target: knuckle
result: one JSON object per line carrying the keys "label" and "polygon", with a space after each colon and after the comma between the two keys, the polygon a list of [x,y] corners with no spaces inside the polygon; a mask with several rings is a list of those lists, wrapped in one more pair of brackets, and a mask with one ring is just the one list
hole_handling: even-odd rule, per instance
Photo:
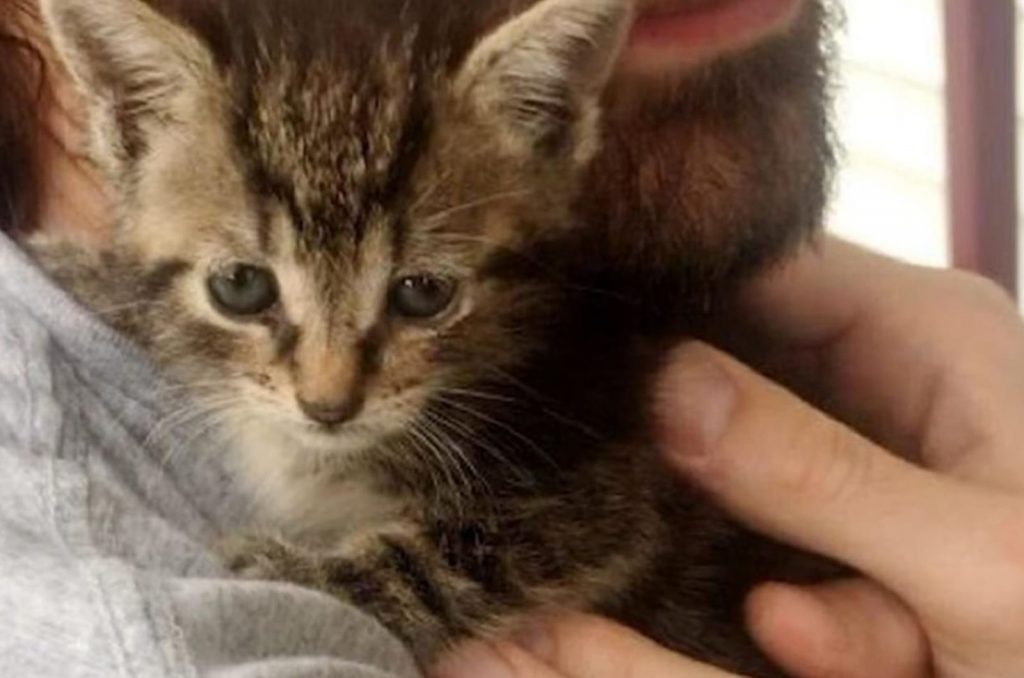
{"label": "knuckle", "polygon": [[868,443],[837,422],[814,413],[806,417],[804,421],[795,426],[787,457],[783,466],[783,479],[788,494],[801,501],[813,504],[833,505],[847,502],[860,493],[869,481],[873,465],[872,461],[873,455]]}
{"label": "knuckle", "polygon": [[1017,312],[1017,308],[1008,292],[991,280],[975,273],[954,270],[938,272],[934,274],[940,277],[943,291],[947,296],[962,303],[966,306],[981,308],[1004,315],[1009,314],[1015,316]]}

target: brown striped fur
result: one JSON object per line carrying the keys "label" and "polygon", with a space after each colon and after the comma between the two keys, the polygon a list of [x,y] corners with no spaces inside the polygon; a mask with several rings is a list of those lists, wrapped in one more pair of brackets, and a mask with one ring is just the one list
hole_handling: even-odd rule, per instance
{"label": "brown striped fur", "polygon": [[[665,472],[646,431],[647,395],[665,350],[710,289],[714,271],[723,281],[772,257],[810,230],[820,210],[829,156],[819,126],[808,132],[809,147],[792,158],[815,166],[774,179],[787,190],[807,189],[791,210],[764,200],[767,232],[755,256],[740,243],[715,261],[686,259],[686,244],[668,238],[650,268],[638,276],[632,246],[625,245],[622,269],[593,237],[610,227],[606,218],[578,222],[590,186],[606,183],[591,163],[609,134],[599,115],[624,106],[605,93],[630,17],[629,0],[480,0],[231,0],[162,3],[160,12],[139,0],[43,0],[55,41],[90,103],[94,159],[116,187],[120,218],[114,243],[100,254],[38,240],[38,256],[73,292],[141,344],[230,434],[237,467],[266,506],[267,523],[280,536],[233,539],[228,559],[236,571],[318,587],[375,613],[426,663],[456,639],[508,629],[527,613],[564,606],[614,614],[676,649],[758,677],[776,675],[744,635],[738,610],[742,594],[758,577],[795,576],[794,555],[743,534]],[[234,261],[272,269],[281,300],[259,316],[242,320],[220,313],[205,287],[209,276]],[[452,309],[430,323],[404,321],[388,309],[395,279],[422,272],[456,279],[460,285]],[[353,417],[338,426],[322,426],[304,415],[302,400],[345,402]],[[792,39],[817,46],[824,8],[812,2]],[[747,158],[715,158],[725,183]],[[693,247],[704,248],[702,224],[694,221]],[[699,277],[698,294],[680,286]],[[780,38],[779,55],[795,49]],[[814,125],[822,114],[807,102]]]}

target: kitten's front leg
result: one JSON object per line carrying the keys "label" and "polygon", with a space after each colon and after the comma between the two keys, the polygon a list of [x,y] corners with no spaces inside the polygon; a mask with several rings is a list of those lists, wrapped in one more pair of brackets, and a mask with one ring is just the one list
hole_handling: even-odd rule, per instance
{"label": "kitten's front leg", "polygon": [[283,581],[312,587],[317,576],[318,558],[310,552],[284,540],[265,536],[246,535],[232,537],[220,542],[216,548],[227,568],[237,576],[245,579],[260,580]]}
{"label": "kitten's front leg", "polygon": [[427,665],[455,641],[470,634],[496,613],[497,601],[487,604],[479,586],[446,568],[435,548],[412,526],[402,526],[354,539],[334,551],[314,551],[273,538],[254,537],[231,540],[223,549],[230,570],[247,578],[285,581],[323,591],[357,606],[375,617],[403,640],[422,664]]}

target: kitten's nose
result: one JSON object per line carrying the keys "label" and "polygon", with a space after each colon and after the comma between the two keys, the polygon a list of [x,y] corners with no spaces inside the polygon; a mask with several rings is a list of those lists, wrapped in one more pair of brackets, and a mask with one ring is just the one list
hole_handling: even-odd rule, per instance
{"label": "kitten's nose", "polygon": [[299,399],[298,403],[302,411],[309,419],[329,427],[337,426],[354,418],[361,408],[361,404],[358,399],[348,399],[338,402],[309,402]]}

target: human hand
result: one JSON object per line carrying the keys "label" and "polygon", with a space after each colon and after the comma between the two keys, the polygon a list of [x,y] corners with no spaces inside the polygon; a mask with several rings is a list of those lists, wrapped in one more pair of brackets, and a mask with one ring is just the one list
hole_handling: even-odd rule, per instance
{"label": "human hand", "polygon": [[[898,450],[931,472],[900,460],[723,355],[701,347],[687,348],[668,379],[666,409],[681,396],[682,421],[667,418],[667,448],[711,451],[681,458],[686,472],[740,518],[779,539],[827,554],[860,569],[906,600],[913,615],[890,593],[864,580],[807,589],[770,585],[753,594],[748,606],[750,629],[764,649],[794,675],[867,677],[932,675],[947,676],[1024,675],[1024,655],[1017,631],[1024,619],[1024,456],[1019,450],[1024,424],[1017,413],[1024,404],[1024,330],[1017,310],[995,286],[967,275],[909,267],[837,242],[830,242],[758,285],[748,299],[772,351],[789,365],[809,365],[815,378],[808,388],[829,402],[830,410],[891,450]],[[718,443],[690,442],[672,436],[694,436],[693,425],[716,420],[705,409],[709,370],[719,370],[737,385],[737,408]],[[915,615],[929,644],[922,642]],[[698,378],[689,389],[687,373]]]}
{"label": "human hand", "polygon": [[[1024,331],[1014,306],[990,285],[966,276],[907,267],[833,241],[818,254],[808,254],[754,289],[750,300],[776,353],[814,367],[817,391],[829,399],[832,411],[861,425],[867,434],[935,469],[928,472],[899,459],[723,354],[697,344],[683,349],[666,377],[662,406],[667,451],[690,451],[674,457],[690,476],[751,525],[784,540],[838,558],[870,574],[900,595],[862,579],[805,589],[769,584],[756,591],[748,603],[749,627],[764,649],[793,675],[801,678],[925,676],[932,668],[940,676],[1020,675],[1024,661],[1015,632],[1024,620],[1024,497],[1015,494],[1024,482],[1024,455],[1014,454],[1021,424],[1014,415],[1024,401]],[[726,675],[681,659],[610,623],[575,616],[543,625],[545,642],[531,640],[525,647],[541,647],[546,664],[513,643],[471,647],[474,663],[448,663],[446,676],[486,675],[461,669],[480,666],[481,657],[498,657],[511,676],[715,676]],[[727,403],[715,416],[715,402]]]}
{"label": "human hand", "polygon": [[509,640],[470,641],[442,661],[432,675],[437,678],[739,678],[734,675],[684,657],[668,650],[627,628],[599,617],[577,614],[568,614],[557,618],[537,620],[529,631]]}

